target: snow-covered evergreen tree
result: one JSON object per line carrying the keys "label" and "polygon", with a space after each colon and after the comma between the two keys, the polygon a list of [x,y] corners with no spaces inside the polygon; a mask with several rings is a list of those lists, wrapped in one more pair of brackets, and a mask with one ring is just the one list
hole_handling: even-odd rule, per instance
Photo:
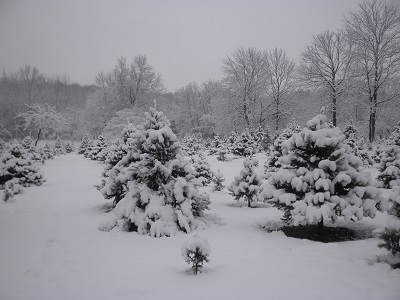
{"label": "snow-covered evergreen tree", "polygon": [[391,145],[395,145],[400,147],[400,120],[395,127],[394,131],[392,132],[386,141],[386,144]]}
{"label": "snow-covered evergreen tree", "polygon": [[31,159],[36,162],[40,162],[40,163],[44,164],[44,160],[41,154],[40,154],[32,139],[30,136],[26,136],[22,141],[21,144],[26,151],[30,158]]}
{"label": "snow-covered evergreen tree", "polygon": [[274,206],[284,211],[283,219],[287,222],[293,221],[295,225],[311,223],[317,223],[319,228],[323,228],[324,224],[330,219],[334,221],[338,216],[343,216],[347,220],[351,220],[353,216],[360,220],[365,216],[374,217],[377,211],[386,209],[385,200],[381,195],[381,191],[374,187],[370,175],[361,171],[361,161],[351,153],[347,145],[343,143],[344,136],[339,128],[328,128],[327,116],[323,112],[307,122],[307,126],[299,133],[295,134],[282,144],[284,156],[279,159],[282,164],[287,165],[289,169],[282,169],[270,176],[260,195],[263,199],[269,199]]}
{"label": "snow-covered evergreen tree", "polygon": [[114,143],[109,148],[105,162],[105,167],[102,173],[102,182],[98,185],[96,187],[102,194],[105,199],[112,199],[115,205],[124,197],[128,189],[127,184],[132,178],[134,171],[128,168],[131,162],[136,161],[135,157],[132,155],[132,151],[134,151],[134,147],[133,143],[134,139],[134,135],[137,131],[136,126],[132,124],[128,124],[123,129],[121,133],[121,137]]}
{"label": "snow-covered evergreen tree", "polygon": [[41,185],[45,180],[43,174],[40,170],[38,165],[32,160],[30,156],[20,143],[13,142],[1,153],[0,158],[0,186],[4,186],[6,182],[15,178],[18,179],[18,182],[13,182],[19,184],[23,186],[37,185]]}
{"label": "snow-covered evergreen tree", "polygon": [[192,156],[197,154],[203,150],[203,147],[201,138],[196,135],[188,135],[183,138],[181,144],[182,142],[182,149],[188,156]]}
{"label": "snow-covered evergreen tree", "polygon": [[210,184],[214,176],[214,171],[212,170],[210,165],[204,153],[202,151],[199,155],[199,158],[195,160],[195,161],[192,165],[192,167],[194,171],[194,176],[200,180],[203,186]]}
{"label": "snow-covered evergreen tree", "polygon": [[196,234],[183,244],[181,248],[181,254],[186,262],[189,264],[192,264],[191,270],[196,276],[202,270],[204,262],[209,262],[209,256],[211,252],[211,247],[207,239],[203,238]]}
{"label": "snow-covered evergreen tree", "polygon": [[65,154],[65,150],[63,145],[61,141],[59,136],[57,136],[54,149],[54,152],[56,156],[60,155],[64,155]]}
{"label": "snow-covered evergreen tree", "polygon": [[46,142],[43,149],[44,154],[46,158],[46,160],[51,159],[55,158],[54,157],[54,151],[48,142]]}
{"label": "snow-covered evergreen tree", "polygon": [[71,142],[69,141],[68,141],[65,146],[65,151],[66,153],[70,153],[73,152],[73,147]]}
{"label": "snow-covered evergreen tree", "polygon": [[88,136],[85,136],[82,141],[81,144],[78,149],[78,154],[84,154],[89,144],[89,140]]}
{"label": "snow-covered evergreen tree", "polygon": [[351,120],[348,126],[347,124],[343,133],[345,137],[344,143],[345,143],[349,146],[351,153],[360,158],[363,163],[364,166],[369,166],[373,164],[373,161],[368,152],[367,147],[368,143],[366,141],[361,135],[359,131],[354,125]]}
{"label": "snow-covered evergreen tree", "polygon": [[222,147],[218,149],[217,158],[218,161],[230,161],[230,160],[227,155],[228,155],[228,149],[227,151],[226,147]]}
{"label": "snow-covered evergreen tree", "polygon": [[231,195],[238,201],[242,198],[248,203],[249,208],[253,202],[259,201],[259,192],[262,178],[255,171],[257,164],[257,160],[250,157],[244,160],[243,164],[244,168],[241,170],[240,175],[234,177],[234,181],[227,187]]}
{"label": "snow-covered evergreen tree", "polygon": [[100,139],[96,142],[94,142],[94,146],[92,147],[90,151],[85,151],[89,153],[86,154],[86,156],[91,159],[94,160],[104,161],[105,159],[106,152],[105,148],[106,149],[108,145],[106,141],[105,140],[104,136],[100,135],[99,138]]}
{"label": "snow-covered evergreen tree", "polygon": [[90,156],[94,147],[95,147],[95,142],[93,140],[89,140],[89,141],[83,154],[85,158],[90,158]]}
{"label": "snow-covered evergreen tree", "polygon": [[211,155],[217,154],[218,153],[220,148],[223,147],[223,144],[221,139],[219,135],[215,135],[212,141],[211,142],[210,148],[208,149],[208,153]]}
{"label": "snow-covered evergreen tree", "polygon": [[389,199],[391,206],[388,211],[389,215],[388,225],[385,229],[380,236],[383,242],[377,246],[381,247],[379,248],[384,248],[388,250],[393,256],[397,257],[398,260],[400,260],[400,186],[393,189],[392,193],[390,194]]}
{"label": "snow-covered evergreen tree", "polygon": [[[101,225],[101,230],[109,230],[116,226],[122,226],[123,230],[134,231],[139,233],[156,237],[173,235],[178,231],[191,232],[200,225],[205,225],[197,218],[202,216],[210,203],[208,194],[198,192],[201,183],[194,178],[193,171],[189,164],[184,160],[182,151],[175,135],[171,130],[169,120],[161,113],[152,108],[145,114],[147,123],[137,127],[137,131],[132,134],[131,141],[133,148],[118,164],[128,156],[132,159],[125,169],[120,170],[121,174],[126,174],[129,179],[126,185],[127,191],[123,198],[119,201],[114,210],[117,218],[110,223]],[[102,189],[108,189],[105,185]]]}
{"label": "snow-covered evergreen tree", "polygon": [[236,155],[243,156],[248,156],[252,155],[257,152],[257,148],[258,148],[257,144],[251,132],[251,129],[247,128],[246,128],[243,133],[239,136],[238,136],[234,142],[231,147],[231,152]]}
{"label": "snow-covered evergreen tree", "polygon": [[224,181],[225,183],[225,179],[222,173],[221,173],[219,169],[217,173],[216,172],[213,179],[214,185],[213,191],[220,191],[224,189],[225,188]]}
{"label": "snow-covered evergreen tree", "polygon": [[396,186],[400,185],[400,147],[395,145],[390,145],[392,146],[388,146],[382,157],[379,169],[380,172],[377,178],[380,182],[381,181],[384,188],[392,188]]}
{"label": "snow-covered evergreen tree", "polygon": [[32,148],[34,144],[34,143],[31,137],[29,136],[27,136],[22,140],[21,144],[24,148],[25,149],[27,150]]}
{"label": "snow-covered evergreen tree", "polygon": [[269,159],[266,161],[264,166],[265,172],[272,172],[276,171],[281,168],[282,168],[282,164],[280,163],[279,159],[282,155],[282,143],[289,139],[292,135],[301,131],[301,127],[296,124],[294,120],[290,121],[284,130],[278,134],[276,136],[270,150],[269,155]]}
{"label": "snow-covered evergreen tree", "polygon": [[22,187],[19,183],[19,178],[14,178],[12,179],[7,181],[4,185],[4,191],[2,199],[5,202],[9,201],[14,198],[14,195],[19,194],[23,192]]}

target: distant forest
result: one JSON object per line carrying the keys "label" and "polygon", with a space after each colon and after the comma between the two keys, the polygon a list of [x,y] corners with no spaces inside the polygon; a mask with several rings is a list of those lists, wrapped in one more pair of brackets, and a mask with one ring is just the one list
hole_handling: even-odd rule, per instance
{"label": "distant forest", "polygon": [[220,60],[221,80],[210,80],[202,83],[192,82],[172,92],[166,91],[162,78],[145,54],[136,55],[132,59],[118,58],[112,70],[104,70],[97,75],[93,85],[83,86],[73,82],[68,75],[47,76],[32,66],[23,66],[16,72],[3,72],[0,79],[0,138],[7,140],[37,135],[38,128],[33,125],[27,126],[23,116],[32,109],[46,105],[61,115],[66,122],[42,132],[45,138],[54,138],[57,134],[63,139],[78,140],[87,135],[92,139],[101,134],[112,140],[127,123],[140,123],[147,108],[154,105],[168,117],[176,134],[180,136],[196,134],[208,139],[216,135],[226,135],[233,131],[240,132],[249,127],[269,127],[273,133],[283,128],[293,119],[300,125],[304,125],[309,118],[319,112],[321,106],[325,106],[333,126],[345,126],[351,120],[369,141],[388,136],[400,118],[400,17],[398,8],[383,1],[364,1],[359,4],[358,10],[348,13],[343,21],[343,27],[335,32],[325,31],[315,35],[296,60],[287,56],[285,49],[275,48],[270,49],[240,48],[234,49]]}

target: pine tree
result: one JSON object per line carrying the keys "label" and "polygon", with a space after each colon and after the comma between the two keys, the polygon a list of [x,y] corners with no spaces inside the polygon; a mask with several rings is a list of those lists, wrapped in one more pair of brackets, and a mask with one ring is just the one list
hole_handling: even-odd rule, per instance
{"label": "pine tree", "polygon": [[181,254],[186,262],[189,264],[192,264],[191,271],[196,275],[201,271],[205,262],[209,262],[209,256],[211,252],[211,247],[207,239],[201,237],[196,234],[194,236],[183,244],[181,248]]}
{"label": "pine tree", "polygon": [[0,155],[0,186],[4,186],[7,181],[17,178],[18,182],[14,182],[26,187],[32,185],[41,185],[45,181],[44,177],[37,164],[32,160],[30,156],[20,143],[14,142],[9,145]]}
{"label": "pine tree", "polygon": [[[390,195],[389,199],[391,206],[388,211],[389,217],[388,227],[386,227],[384,232],[380,235],[380,239],[384,242],[378,245],[380,248],[384,248],[388,250],[391,254],[400,259],[400,186],[394,189]],[[400,266],[400,262],[397,267],[398,269]]]}
{"label": "pine tree", "polygon": [[70,153],[73,152],[73,148],[71,143],[72,142],[68,141],[65,146],[65,151],[66,153]]}
{"label": "pine tree", "polygon": [[34,143],[33,142],[32,138],[30,136],[26,136],[22,141],[21,144],[24,148],[25,149],[27,150],[32,148]]}
{"label": "pine tree", "polygon": [[382,182],[383,188],[392,188],[395,186],[400,185],[400,147],[395,145],[391,145],[393,146],[388,146],[382,157],[379,169],[380,173],[377,179]]}
{"label": "pine tree", "polygon": [[343,133],[345,137],[344,143],[348,145],[350,149],[351,153],[360,158],[363,163],[363,165],[367,166],[372,165],[373,162],[371,157],[369,155],[366,147],[368,143],[365,140],[361,135],[358,130],[350,120],[350,123],[346,126],[344,131],[343,132]]}
{"label": "pine tree", "polygon": [[218,153],[220,148],[223,147],[222,141],[219,135],[215,135],[211,143],[210,147],[208,151],[209,155],[213,155]]}
{"label": "pine tree", "polygon": [[217,173],[216,172],[213,181],[214,182],[214,186],[213,190],[216,191],[220,191],[224,189],[225,188],[224,181],[225,183],[225,179],[222,174],[219,169]]}
{"label": "pine tree", "polygon": [[54,149],[54,152],[56,156],[60,155],[64,155],[65,153],[65,151],[59,136],[57,136]]}
{"label": "pine tree", "polygon": [[44,154],[46,158],[46,160],[51,159],[55,158],[54,157],[54,152],[49,143],[47,142],[46,141],[44,148],[43,147]]}
{"label": "pine tree", "polygon": [[289,139],[292,135],[301,131],[301,127],[296,124],[294,120],[288,123],[285,129],[275,137],[274,141],[271,147],[269,158],[266,162],[264,166],[265,172],[273,172],[283,167],[279,159],[282,155],[282,143]]}
{"label": "pine tree", "polygon": [[261,184],[261,177],[255,173],[255,169],[258,162],[254,159],[250,157],[244,160],[243,165],[244,167],[241,171],[239,176],[235,176],[234,180],[227,188],[231,195],[238,201],[242,198],[248,203],[249,208],[253,202],[259,201],[259,192]]}
{"label": "pine tree", "polygon": [[236,155],[243,156],[250,156],[257,152],[257,144],[253,137],[252,132],[251,134],[251,129],[247,128],[246,128],[242,134],[238,137],[236,139],[232,145],[231,148],[231,152]]}
{"label": "pine tree", "polygon": [[228,154],[228,150],[224,147],[221,147],[220,149],[219,147],[217,159],[219,161],[230,161],[230,160],[227,155]]}
{"label": "pine tree", "polygon": [[386,142],[386,144],[391,145],[395,145],[400,147],[400,120],[395,127],[394,131],[391,133]]}
{"label": "pine tree", "polygon": [[169,120],[161,113],[151,107],[149,112],[145,114],[147,123],[137,127],[137,131],[131,135],[133,149],[123,159],[129,156],[133,162],[119,172],[123,174],[129,172],[129,180],[126,184],[127,192],[114,209],[117,219],[101,227],[102,230],[108,230],[122,223],[123,230],[134,231],[139,233],[156,237],[173,235],[178,231],[189,233],[201,224],[197,217],[202,217],[210,202],[208,195],[197,190],[201,184],[194,178],[193,171],[188,163],[184,160],[182,151],[175,135],[171,130]]}
{"label": "pine tree", "polygon": [[212,180],[215,175],[213,170],[212,170],[210,165],[204,153],[202,152],[201,152],[198,159],[193,163],[192,167],[194,171],[194,176],[200,180],[203,186],[210,184]]}
{"label": "pine tree", "polygon": [[84,154],[89,144],[89,140],[88,136],[85,136],[82,141],[81,144],[78,149],[78,154]]}
{"label": "pine tree", "polygon": [[334,221],[338,216],[342,216],[347,220],[351,220],[353,216],[360,220],[364,216],[374,217],[377,211],[385,209],[385,201],[378,189],[373,186],[370,174],[361,172],[361,161],[351,153],[347,145],[343,144],[344,136],[339,128],[328,128],[326,115],[322,113],[308,122],[306,127],[300,132],[294,135],[282,144],[284,156],[280,159],[289,169],[282,169],[270,176],[261,193],[261,197],[269,199],[274,206],[284,211],[283,219],[287,222],[293,221],[295,225],[310,223],[316,223],[321,230],[324,226],[324,222],[330,219]]}
{"label": "pine tree", "polygon": [[195,135],[189,135],[187,136],[186,136],[182,139],[181,144],[182,149],[188,156],[192,156],[197,154],[202,151],[202,147],[203,149],[201,138]]}

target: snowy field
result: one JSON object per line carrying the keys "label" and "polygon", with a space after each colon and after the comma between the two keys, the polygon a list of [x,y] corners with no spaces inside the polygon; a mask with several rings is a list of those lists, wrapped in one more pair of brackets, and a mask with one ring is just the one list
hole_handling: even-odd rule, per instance
{"label": "snowy field", "polygon": [[[111,219],[111,215],[102,211],[103,204],[108,203],[93,186],[99,183],[103,165],[74,154],[68,154],[47,162],[42,168],[48,181],[42,186],[28,188],[12,202],[0,202],[0,300],[85,299],[141,299],[325,299],[351,299],[400,300],[400,270],[393,270],[386,264],[370,263],[376,256],[386,254],[386,250],[377,248],[378,239],[326,244],[286,237],[282,232],[269,233],[259,227],[269,221],[279,220],[282,212],[259,203],[256,208],[247,208],[245,202],[236,202],[226,191],[212,192],[212,186],[203,188],[211,195],[211,217],[215,222],[208,228],[198,233],[211,243],[211,262],[205,265],[202,275],[194,276],[186,272],[189,268],[182,258],[180,251],[181,246],[190,236],[181,233],[173,237],[154,238],[120,231],[103,232],[96,229],[100,223]],[[220,169],[226,179],[225,184],[230,184],[242,168],[243,159],[237,159],[230,162],[218,162],[213,155],[207,158],[215,171]],[[375,220],[361,221],[366,226],[385,226],[386,216],[380,213]],[[259,172],[263,164],[261,159]]]}

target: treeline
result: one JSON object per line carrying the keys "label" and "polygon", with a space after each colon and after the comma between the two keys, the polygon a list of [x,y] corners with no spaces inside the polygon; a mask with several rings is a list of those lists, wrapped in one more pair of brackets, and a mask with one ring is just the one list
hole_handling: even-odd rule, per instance
{"label": "treeline", "polygon": [[370,141],[389,134],[398,121],[400,88],[400,17],[398,8],[384,1],[365,0],[359,4],[358,10],[348,13],[344,18],[342,28],[336,31],[325,31],[315,35],[302,52],[297,64],[283,49],[275,48],[267,50],[252,48],[238,48],[221,60],[222,79],[200,83],[192,82],[173,92],[166,91],[161,77],[151,65],[145,55],[136,55],[130,63],[124,58],[118,59],[114,69],[97,74],[94,86],[82,86],[71,84],[66,76],[47,77],[39,73],[35,68],[25,67],[15,74],[3,74],[0,83],[0,94],[2,113],[1,126],[13,137],[19,137],[27,132],[21,132],[21,123],[15,116],[27,109],[26,104],[47,103],[68,116],[68,125],[62,134],[72,139],[80,138],[86,134],[95,137],[101,134],[109,138],[115,137],[128,122],[139,123],[143,121],[143,112],[156,103],[158,109],[163,111],[171,121],[173,130],[179,135],[198,134],[205,138],[228,134],[232,131],[242,132],[244,128],[269,127],[272,132],[282,129],[292,118],[300,125],[318,112],[321,106],[325,106],[332,124],[344,126],[351,120]]}
{"label": "treeline", "polygon": [[[52,107],[66,118],[67,124],[57,132],[67,139],[77,139],[82,133],[80,130],[80,125],[83,121],[86,104],[86,98],[94,91],[98,89],[96,86],[82,86],[76,83],[72,83],[67,75],[48,76],[39,72],[37,68],[29,66],[23,66],[16,72],[7,73],[3,71],[0,81],[0,138],[7,139],[15,138],[22,139],[26,136],[32,136],[37,133],[38,128],[32,127],[25,129],[24,123],[24,119],[16,116],[29,110],[30,106],[38,104],[41,105],[46,104]],[[47,137],[52,137],[56,132],[48,132],[54,134]]]}

